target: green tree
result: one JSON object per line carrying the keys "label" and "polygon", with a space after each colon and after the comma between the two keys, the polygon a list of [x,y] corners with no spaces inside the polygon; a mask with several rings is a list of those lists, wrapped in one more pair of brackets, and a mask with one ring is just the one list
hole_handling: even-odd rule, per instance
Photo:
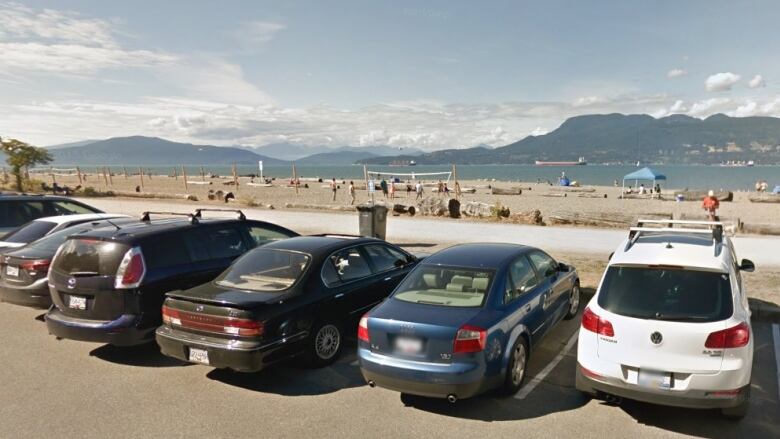
{"label": "green tree", "polygon": [[36,147],[15,139],[4,140],[0,138],[1,151],[5,153],[7,157],[6,161],[12,169],[12,174],[15,176],[16,188],[20,193],[23,189],[23,176],[22,172],[23,168],[40,164],[45,164],[50,163],[53,159],[49,152],[43,148]]}

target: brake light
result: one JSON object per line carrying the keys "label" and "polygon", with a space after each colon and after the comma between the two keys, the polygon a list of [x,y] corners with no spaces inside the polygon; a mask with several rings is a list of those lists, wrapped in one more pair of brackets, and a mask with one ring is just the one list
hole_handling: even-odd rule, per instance
{"label": "brake light", "polygon": [[215,316],[184,311],[171,308],[164,304],[162,308],[163,323],[167,325],[196,329],[202,331],[242,336],[261,336],[264,332],[264,323],[249,319],[229,317]]}
{"label": "brake light", "polygon": [[465,325],[458,329],[455,339],[453,349],[453,353],[470,353],[483,351],[485,347],[487,331],[484,329],[474,326],[469,325]]}
{"label": "brake light", "polygon": [[709,334],[706,340],[705,345],[706,348],[716,349],[735,348],[746,346],[750,339],[750,332],[749,327],[744,321],[736,326]]}
{"label": "brake light", "polygon": [[146,269],[142,253],[139,247],[134,247],[126,252],[118,268],[115,279],[115,288],[120,289],[137,288],[143,279]]}
{"label": "brake light", "polygon": [[587,307],[582,314],[582,327],[587,330],[598,334],[610,337],[614,337],[614,330],[612,324],[607,320],[600,317]]}
{"label": "brake light", "polygon": [[359,341],[363,341],[367,343],[369,342],[369,332],[367,323],[368,319],[365,314],[360,320],[358,328],[358,332],[357,336]]}
{"label": "brake light", "polygon": [[35,275],[39,271],[48,271],[51,261],[46,259],[42,259],[40,260],[35,260],[22,262],[19,267],[22,269],[27,270],[31,275]]}

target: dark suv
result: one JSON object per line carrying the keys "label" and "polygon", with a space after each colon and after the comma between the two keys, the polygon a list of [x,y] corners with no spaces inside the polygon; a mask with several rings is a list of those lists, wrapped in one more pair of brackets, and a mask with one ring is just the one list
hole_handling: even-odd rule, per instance
{"label": "dark suv", "polygon": [[0,194],[0,236],[20,226],[38,218],[53,216],[75,214],[102,213],[102,211],[78,201],[65,197],[56,196],[34,195]]}
{"label": "dark suv", "polygon": [[211,280],[227,268],[234,259],[254,247],[276,240],[297,236],[295,232],[270,223],[246,219],[239,210],[239,219],[203,219],[200,212],[213,209],[201,209],[185,218],[150,219],[150,212],[144,213],[140,222],[97,229],[71,237],[62,245],[52,261],[48,279],[53,306],[46,314],[46,322],[49,332],[57,337],[125,346],[140,344],[154,340],[154,331],[161,323],[161,307],[166,292],[191,288]]}

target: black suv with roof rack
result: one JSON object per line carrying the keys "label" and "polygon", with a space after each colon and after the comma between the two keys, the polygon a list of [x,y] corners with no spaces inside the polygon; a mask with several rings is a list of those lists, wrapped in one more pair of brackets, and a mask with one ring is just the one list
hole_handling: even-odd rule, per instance
{"label": "black suv with roof rack", "polygon": [[5,234],[18,227],[38,218],[61,215],[78,214],[103,213],[103,211],[67,197],[43,195],[14,194],[0,193],[0,236]]}
{"label": "black suv with roof rack", "polygon": [[[199,209],[193,214],[180,214],[168,212],[145,212],[139,222],[97,229],[70,237],[60,248],[52,261],[49,273],[49,288],[53,304],[45,318],[49,332],[59,338],[106,343],[121,346],[142,344],[154,340],[154,331],[161,323],[161,308],[166,292],[194,287],[211,280],[227,268],[233,260],[252,248],[273,241],[299,235],[295,232],[267,222],[246,219],[241,211],[230,210],[239,214],[237,218],[203,218],[201,212],[222,209]],[[152,214],[183,215],[187,217],[151,219]]]}

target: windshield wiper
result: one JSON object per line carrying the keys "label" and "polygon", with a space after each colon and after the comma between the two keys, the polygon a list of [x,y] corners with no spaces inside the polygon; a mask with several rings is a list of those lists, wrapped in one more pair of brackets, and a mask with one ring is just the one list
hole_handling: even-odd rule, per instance
{"label": "windshield wiper", "polygon": [[660,313],[656,313],[652,318],[656,320],[671,321],[694,321],[709,320],[709,317],[702,316],[684,315],[679,315],[670,314],[672,315],[667,315]]}
{"label": "windshield wiper", "polygon": [[99,275],[99,273],[95,271],[78,271],[76,272],[70,272],[69,275],[73,277],[82,277],[95,276]]}

